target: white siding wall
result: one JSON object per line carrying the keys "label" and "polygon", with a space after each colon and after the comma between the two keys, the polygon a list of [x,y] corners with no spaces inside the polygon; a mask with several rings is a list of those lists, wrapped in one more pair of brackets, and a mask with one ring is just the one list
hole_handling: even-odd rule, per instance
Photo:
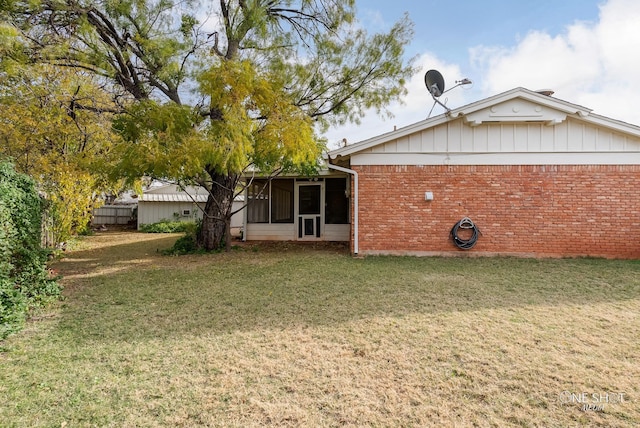
{"label": "white siding wall", "polygon": [[[247,240],[272,240],[276,241],[289,240],[297,240],[297,229],[295,224],[263,224],[251,223],[247,225]],[[338,225],[323,225],[322,241],[349,241],[351,228],[351,224],[342,224]]]}
{"label": "white siding wall", "polygon": [[[201,210],[193,202],[150,202],[140,201],[138,205],[138,226],[145,224],[151,224],[166,220],[172,221],[176,220],[181,221],[195,221],[196,218],[202,218]],[[191,210],[191,216],[181,216],[183,210]],[[177,217],[173,215],[177,213]]]}
{"label": "white siding wall", "polygon": [[[151,224],[166,220],[172,221],[176,220],[183,221],[194,221],[202,218],[203,203],[200,208],[192,202],[150,202],[140,201],[138,204],[138,228],[143,224]],[[243,224],[243,220],[244,210],[232,216],[231,223],[231,228],[240,228]],[[232,205],[234,211],[242,207],[243,202],[237,201]],[[181,215],[185,209],[191,210],[191,216],[186,217]],[[174,215],[174,212],[178,214],[177,219]]]}
{"label": "white siding wall", "polygon": [[287,240],[293,240],[297,239],[295,225],[293,224],[283,224],[249,223],[247,226],[246,234],[247,240],[272,240],[276,241]]}
{"label": "white siding wall", "polygon": [[324,226],[323,241],[350,241],[351,226],[350,224],[328,224]]}
{"label": "white siding wall", "polygon": [[478,126],[470,126],[462,118],[441,125],[408,135],[363,151],[352,156],[352,165],[382,165],[478,164],[634,164],[640,162],[640,138],[625,134],[570,118],[559,124],[512,122],[514,123],[484,123]]}

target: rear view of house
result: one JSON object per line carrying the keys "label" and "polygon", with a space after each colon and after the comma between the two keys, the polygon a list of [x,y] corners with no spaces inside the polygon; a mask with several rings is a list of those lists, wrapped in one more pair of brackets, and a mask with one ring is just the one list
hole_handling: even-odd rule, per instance
{"label": "rear view of house", "polygon": [[[290,178],[286,185],[273,182],[269,193],[272,203],[268,215],[266,202],[249,207],[247,221],[247,239],[288,239],[349,240],[353,253],[425,255],[467,254],[537,256],[586,256],[640,259],[640,127],[593,114],[590,109],[541,93],[517,88],[389,133],[332,151],[327,156],[331,178],[320,176],[313,179]],[[464,218],[470,219],[479,231],[476,245],[465,252],[454,245],[450,229]],[[337,228],[330,220],[334,213],[340,213]],[[288,204],[274,204],[280,198],[286,199]],[[286,208],[283,216],[274,205]],[[278,229],[283,233],[269,234],[268,230]],[[334,203],[333,195],[345,195]],[[261,215],[255,210],[262,205]]]}

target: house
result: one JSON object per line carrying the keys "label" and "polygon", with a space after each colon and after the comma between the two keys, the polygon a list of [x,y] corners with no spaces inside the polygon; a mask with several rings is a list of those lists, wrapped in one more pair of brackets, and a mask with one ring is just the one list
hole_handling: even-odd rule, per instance
{"label": "house", "polygon": [[[516,88],[391,132],[328,153],[326,173],[313,178],[292,178],[272,182],[264,197],[253,188],[247,193],[246,239],[332,240],[349,241],[353,254],[440,255],[471,254],[554,257],[565,256],[586,256],[640,259],[640,127],[594,114],[590,109],[553,97],[548,93]],[[455,246],[451,229],[462,221],[476,233],[477,241],[466,251]]]}
{"label": "house", "polygon": [[[174,184],[167,184],[146,189],[138,199],[137,216],[137,221],[138,229],[145,224],[151,224],[163,221],[195,221],[202,218],[202,213],[208,197],[208,193],[206,189],[200,187],[188,186],[183,189]],[[231,225],[232,229],[238,229],[242,227],[243,217],[242,211],[232,216]],[[239,199],[234,201],[233,210],[238,210],[243,204],[243,200]]]}

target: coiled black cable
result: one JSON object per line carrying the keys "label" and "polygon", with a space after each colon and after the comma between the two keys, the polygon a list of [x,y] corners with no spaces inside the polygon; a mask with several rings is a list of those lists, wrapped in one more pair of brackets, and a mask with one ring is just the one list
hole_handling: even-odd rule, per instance
{"label": "coiled black cable", "polygon": [[[466,250],[472,249],[476,243],[480,233],[481,233],[477,226],[473,222],[470,218],[466,217],[456,223],[451,230],[450,234],[452,237],[454,244],[461,249]],[[458,232],[460,229],[467,230],[472,228],[472,236],[468,239],[463,239],[459,237]]]}

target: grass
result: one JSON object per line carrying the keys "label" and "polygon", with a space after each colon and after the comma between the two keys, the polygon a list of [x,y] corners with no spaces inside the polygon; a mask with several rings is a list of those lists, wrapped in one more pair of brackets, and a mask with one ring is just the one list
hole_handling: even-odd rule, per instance
{"label": "grass", "polygon": [[[133,233],[105,233],[89,237],[55,266],[64,277],[66,299],[55,308],[36,315],[23,332],[4,341],[0,355],[0,425],[4,427],[97,426],[165,427],[170,426],[254,427],[265,426],[520,426],[561,427],[572,426],[631,427],[640,424],[640,262],[585,259],[549,260],[494,258],[407,258],[391,257],[351,258],[340,249],[289,245],[238,248],[231,253],[174,257],[160,256],[160,251],[171,246],[178,235],[164,236]],[[599,409],[584,411],[584,403]]]}

